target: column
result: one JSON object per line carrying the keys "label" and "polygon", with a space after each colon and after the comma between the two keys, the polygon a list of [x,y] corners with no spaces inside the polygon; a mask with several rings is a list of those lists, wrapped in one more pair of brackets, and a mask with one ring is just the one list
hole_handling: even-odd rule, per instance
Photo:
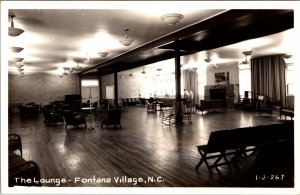
{"label": "column", "polygon": [[115,101],[114,99],[115,103],[114,102],[115,106],[116,110],[118,107],[118,78],[117,71],[115,71],[114,74],[114,95]]}
{"label": "column", "polygon": [[180,62],[180,51],[177,49],[175,49],[175,75],[176,93],[176,120],[175,118],[176,124],[181,124],[182,122],[182,115],[181,98],[181,79]]}

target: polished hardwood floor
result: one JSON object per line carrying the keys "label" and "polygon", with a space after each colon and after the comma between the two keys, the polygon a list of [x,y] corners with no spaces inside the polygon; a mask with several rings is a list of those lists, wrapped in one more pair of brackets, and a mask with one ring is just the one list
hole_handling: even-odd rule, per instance
{"label": "polished hardwood floor", "polygon": [[[148,112],[145,107],[132,106],[126,108],[122,115],[122,129],[106,128],[101,129],[101,121],[93,119],[92,124],[95,130],[87,130],[82,126],[76,130],[69,126],[67,131],[59,124],[49,127],[44,124],[42,114],[34,118],[23,118],[17,114],[9,115],[9,133],[17,133],[22,137],[23,151],[23,157],[27,160],[33,160],[39,164],[42,178],[46,180],[66,178],[67,182],[58,184],[55,182],[42,184],[46,186],[80,186],[99,187],[105,186],[114,187],[130,187],[134,186],[147,187],[243,187],[250,185],[246,182],[245,172],[239,168],[228,169],[226,165],[219,168],[219,174],[215,169],[211,176],[204,164],[200,167],[199,172],[195,172],[195,167],[199,160],[200,156],[195,146],[207,143],[211,131],[277,123],[281,122],[278,117],[259,116],[259,113],[236,110],[228,110],[224,112],[216,112],[202,115],[200,111],[192,115],[192,124],[186,122],[182,125],[170,126],[162,126],[162,113],[158,112],[154,113]],[[139,182],[131,181],[130,178],[142,178]],[[87,117],[87,126],[91,126],[90,119]]]}

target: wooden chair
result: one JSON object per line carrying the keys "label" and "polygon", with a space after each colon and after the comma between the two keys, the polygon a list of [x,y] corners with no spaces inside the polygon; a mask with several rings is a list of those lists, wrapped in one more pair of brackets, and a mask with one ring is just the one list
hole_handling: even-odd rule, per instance
{"label": "wooden chair", "polygon": [[[201,166],[203,162],[204,162],[207,167],[210,174],[212,174],[213,169],[218,167],[219,166],[226,165],[230,168],[229,164],[231,163],[226,156],[229,155],[235,154],[235,150],[234,152],[228,150],[232,149],[229,142],[228,143],[229,130],[221,130],[219,131],[211,132],[207,145],[203,145],[197,146],[197,148],[201,156],[201,158],[199,162],[196,166],[196,171]],[[208,160],[210,159],[215,159],[213,163],[214,164],[209,164]],[[219,162],[223,159],[226,162]]]}
{"label": "wooden chair", "polygon": [[61,123],[63,126],[64,122],[64,119],[62,115],[60,114],[53,113],[48,110],[44,109],[43,112],[44,118],[44,122],[45,122],[47,126],[52,125],[56,123]]}
{"label": "wooden chair", "polygon": [[104,112],[104,117],[101,124],[101,128],[103,128],[104,123],[107,127],[108,129],[108,126],[114,126],[115,129],[117,125],[121,127],[121,122],[120,124],[121,116],[121,110],[108,110],[105,114]]}
{"label": "wooden chair", "polygon": [[65,115],[64,116],[66,124],[65,129],[67,129],[67,126],[72,125],[70,126],[74,126],[74,128],[77,128],[79,125],[84,124],[86,129],[87,127],[85,116],[84,114],[68,112],[67,112],[63,114]]}
{"label": "wooden chair", "polygon": [[175,124],[175,115],[172,110],[164,110],[162,113],[162,124],[170,126],[174,124]]}
{"label": "wooden chair", "polygon": [[[18,155],[12,152],[9,152],[9,168],[8,173],[9,177],[8,179],[9,187],[18,186],[41,186],[40,179],[40,171],[39,167],[37,163],[33,161],[26,161],[25,159]],[[31,179],[31,181],[38,181],[36,182],[26,182],[18,180],[15,179],[17,178],[21,178],[27,180],[27,179]]]}
{"label": "wooden chair", "polygon": [[8,145],[9,151],[13,151],[12,152],[16,150],[19,150],[22,157],[22,146],[21,137],[17,134],[10,134],[8,135],[8,139],[9,147]]}

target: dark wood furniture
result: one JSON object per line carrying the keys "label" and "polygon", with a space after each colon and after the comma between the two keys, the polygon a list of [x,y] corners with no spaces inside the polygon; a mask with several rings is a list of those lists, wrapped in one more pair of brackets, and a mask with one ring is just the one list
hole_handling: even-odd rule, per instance
{"label": "dark wood furniture", "polygon": [[[263,149],[264,147],[277,142],[293,140],[294,136],[294,122],[287,122],[289,123],[275,124],[262,126],[258,126],[246,128],[240,128],[229,130],[222,130],[214,132],[211,132],[208,142],[206,145],[197,146],[197,148],[201,157],[199,162],[196,166],[196,171],[204,162],[207,167],[210,174],[212,174],[213,169],[219,166],[226,165],[228,166],[233,163],[238,163],[237,161],[238,157],[248,156],[248,153],[253,154]],[[209,159],[214,159],[213,164],[209,164]],[[231,159],[227,158],[231,156]]]}
{"label": "dark wood furniture", "polygon": [[[9,187],[18,186],[41,186],[41,183],[39,182],[40,178],[40,171],[39,167],[37,163],[33,161],[26,161],[22,156],[22,144],[20,135],[16,134],[9,134],[8,137],[9,146],[8,147],[9,152],[8,153],[8,160],[9,164],[8,169],[8,179]],[[20,155],[19,155],[14,152],[16,150],[20,150]],[[24,182],[25,180],[27,181],[28,179],[32,181],[30,182]],[[20,180],[22,177],[23,181]],[[38,182],[33,182],[34,180]]]}
{"label": "dark wood furniture", "polygon": [[220,109],[224,108],[223,107],[223,100],[219,99],[216,99],[212,100],[202,100],[200,101],[200,105],[195,105],[197,111],[198,110],[202,112],[202,115],[204,111],[208,111],[208,112],[212,110],[214,111]]}
{"label": "dark wood furniture", "polygon": [[21,157],[22,155],[22,144],[21,137],[17,134],[9,134],[8,137],[8,142],[9,146],[8,144],[9,151],[13,152],[14,151],[19,150],[20,152]]}
{"label": "dark wood furniture", "polygon": [[86,119],[85,120],[85,115],[81,113],[65,112],[64,114],[65,124],[66,122],[65,128],[66,130],[69,125],[74,126],[74,128],[78,128],[79,125],[84,124],[85,126],[85,128],[87,128]]}
{"label": "dark wood furniture", "polygon": [[280,109],[279,113],[280,117],[281,120],[281,116],[284,115],[285,116],[285,120],[287,116],[291,118],[291,121],[293,119],[294,115],[294,108],[280,108]]}
{"label": "dark wood furniture", "polygon": [[[9,152],[9,164],[8,179],[9,187],[18,186],[41,186],[40,179],[41,178],[40,173],[40,169],[37,163],[33,161],[26,161],[25,159],[18,155],[12,152]],[[25,182],[20,180],[20,178],[24,179],[25,181],[29,180],[32,182]]]}
{"label": "dark wood furniture", "polygon": [[44,118],[44,122],[45,122],[47,126],[51,126],[57,123],[61,123],[62,126],[64,123],[64,119],[62,115],[60,114],[51,112],[50,110],[44,109],[43,112]]}
{"label": "dark wood furniture", "polygon": [[115,129],[117,125],[118,126],[121,128],[121,110],[108,110],[108,111],[104,113],[103,119],[101,124],[101,128],[103,128],[103,125],[106,125],[108,129],[109,126],[114,126]]}
{"label": "dark wood furniture", "polygon": [[174,124],[175,124],[175,112],[174,114],[172,110],[164,110],[162,113],[162,124],[170,126]]}

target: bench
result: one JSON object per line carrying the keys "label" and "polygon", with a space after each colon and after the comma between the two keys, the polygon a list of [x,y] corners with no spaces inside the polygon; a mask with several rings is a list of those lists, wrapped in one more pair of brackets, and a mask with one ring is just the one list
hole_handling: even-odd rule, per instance
{"label": "bench", "polygon": [[[207,167],[210,174],[212,174],[213,169],[223,165],[227,165],[230,169],[230,164],[234,164],[238,163],[237,157],[244,157],[256,154],[260,150],[266,146],[272,144],[276,143],[280,141],[284,141],[293,139],[294,135],[294,122],[288,122],[290,123],[275,124],[258,126],[254,127],[249,127],[239,128],[228,130],[223,130],[212,132],[209,137],[208,143],[205,145],[196,146],[201,157],[196,167],[197,172],[199,168],[204,162]],[[210,159],[214,160],[212,164],[208,164]]]}

